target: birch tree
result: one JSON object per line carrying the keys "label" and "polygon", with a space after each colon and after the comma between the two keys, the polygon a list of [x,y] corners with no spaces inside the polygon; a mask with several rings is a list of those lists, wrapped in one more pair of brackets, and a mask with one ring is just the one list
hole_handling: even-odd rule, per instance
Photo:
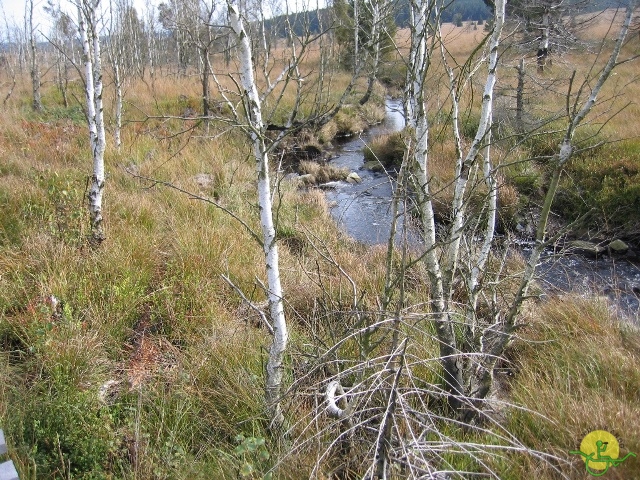
{"label": "birch tree", "polygon": [[380,66],[385,59],[393,50],[393,42],[397,28],[395,22],[394,14],[396,7],[393,2],[382,0],[371,0],[363,3],[362,9],[365,13],[364,18],[367,32],[365,46],[364,50],[368,58],[368,72],[367,89],[365,93],[359,101],[361,105],[367,103],[373,91],[374,84],[378,77]]}
{"label": "birch tree", "polygon": [[186,75],[188,67],[193,64],[195,48],[190,39],[191,32],[197,32],[200,27],[198,19],[198,15],[200,0],[191,0],[185,1],[171,0],[167,3],[160,3],[158,6],[158,13],[160,22],[164,28],[171,32],[173,39],[180,72],[182,75]]}
{"label": "birch tree", "polygon": [[[575,78],[569,82],[566,112],[567,124],[564,137],[552,160],[553,170],[538,223],[534,253],[530,256],[518,290],[506,310],[494,304],[488,317],[477,312],[479,295],[495,298],[485,267],[494,247],[498,182],[498,168],[491,159],[491,131],[494,91],[497,77],[500,39],[505,17],[505,0],[494,1],[494,26],[488,42],[487,72],[483,92],[479,124],[472,141],[466,150],[460,134],[459,120],[460,86],[465,84],[464,69],[460,70],[462,77],[455,75],[443,49],[441,57],[449,78],[452,129],[457,155],[450,212],[451,220],[445,234],[437,233],[429,167],[428,136],[429,130],[425,106],[424,77],[429,60],[425,54],[424,35],[420,20],[412,31],[410,74],[406,96],[408,123],[415,132],[412,139],[415,143],[413,158],[415,187],[424,233],[424,260],[428,271],[431,296],[431,309],[439,343],[444,385],[449,395],[449,403],[461,420],[467,423],[475,419],[492,387],[494,368],[511,340],[519,320],[519,313],[527,296],[540,255],[548,243],[547,224],[561,172],[574,153],[573,136],[592,109],[600,91],[614,69],[632,17],[633,5],[628,7],[626,17],[608,62],[596,77],[586,77],[574,93]],[[475,218],[470,216],[470,201],[466,191],[472,186],[472,175],[476,169],[480,171],[485,187],[481,215]],[[461,282],[467,295],[462,313],[455,300],[455,288]],[[413,7],[415,19],[423,18],[423,9]],[[456,333],[463,324],[463,334]]]}
{"label": "birch tree", "polygon": [[91,241],[98,246],[106,237],[103,222],[103,195],[105,184],[105,174],[104,155],[106,143],[103,109],[102,89],[103,91],[100,33],[98,23],[100,0],[83,0],[76,4],[78,12],[78,28],[83,50],[84,74],[84,81],[86,100],[86,114],[89,131],[90,146],[92,154],[93,168],[88,194],[88,198],[91,232]]}
{"label": "birch tree", "polygon": [[53,22],[52,28],[47,39],[54,48],[56,56],[56,83],[59,91],[62,97],[63,104],[65,108],[69,106],[69,101],[68,88],[71,78],[71,73],[77,63],[77,52],[76,45],[77,29],[75,23],[67,13],[61,10],[60,5],[50,0],[44,10],[50,15]]}
{"label": "birch tree", "polygon": [[288,330],[284,313],[283,292],[280,277],[278,250],[273,214],[268,150],[265,141],[265,127],[262,115],[262,101],[258,93],[255,79],[250,42],[239,8],[235,0],[227,0],[228,11],[230,23],[236,42],[240,68],[239,76],[242,88],[242,99],[247,121],[247,132],[252,143],[257,175],[257,188],[263,249],[267,274],[268,299],[273,331],[273,339],[266,368],[266,379],[265,398],[272,424],[277,429],[284,425],[284,417],[280,402],[284,369],[283,363],[288,341]]}
{"label": "birch tree", "polygon": [[[412,1],[411,6],[411,48],[405,60],[408,70],[404,101],[408,127],[404,133],[407,148],[391,210],[395,212],[389,242],[384,290],[376,297],[378,309],[363,309],[357,285],[317,239],[312,239],[321,259],[350,282],[352,302],[335,316],[348,325],[340,337],[332,332],[319,341],[317,363],[294,388],[301,389],[309,383],[324,396],[313,416],[296,425],[300,430],[317,428],[315,438],[295,441],[295,447],[328,445],[316,458],[312,477],[353,475],[365,478],[465,478],[477,475],[497,478],[486,458],[495,458],[501,448],[531,456],[562,475],[566,459],[528,449],[487,412],[493,404],[489,394],[495,390],[496,368],[522,321],[519,313],[528,297],[540,255],[562,232],[549,233],[548,224],[560,176],[579,148],[573,138],[582,124],[586,122],[614,69],[624,61],[619,58],[636,2],[630,4],[605,66],[596,60],[580,80],[574,72],[569,81],[560,118],[564,121],[563,134],[554,154],[545,159],[550,169],[532,253],[518,272],[508,271],[509,246],[495,235],[502,169],[513,160],[497,143],[493,117],[495,89],[501,69],[500,59],[505,17],[505,0],[495,1],[493,29],[474,53],[474,57],[458,63],[449,52],[439,24],[441,1]],[[416,254],[401,246],[400,259],[394,254],[399,198],[406,194],[405,179],[409,180],[421,223],[423,243]],[[454,166],[453,180],[443,188],[433,173],[438,129],[453,139],[455,155],[445,149]],[[422,262],[429,290],[428,307],[409,304],[405,290],[407,272]],[[472,134],[462,134],[463,113],[469,99],[464,90],[481,78],[482,93],[472,98],[478,99],[479,121]],[[450,188],[444,219],[436,222],[436,196],[445,188]],[[446,101],[442,101],[437,83],[443,67],[447,86]],[[459,454],[464,465],[473,464],[472,472],[464,472],[450,459]],[[465,435],[446,431],[469,430],[474,441],[465,442]],[[605,49],[611,50],[608,39],[602,40],[599,58],[603,58]],[[324,382],[309,382],[320,372],[326,372]],[[490,444],[490,448],[477,441],[476,433]],[[435,369],[435,381],[424,379]],[[327,427],[326,416],[334,420]]]}
{"label": "birch tree", "polygon": [[[515,26],[517,33],[516,43],[519,50],[535,55],[539,73],[543,73],[546,67],[551,66],[552,55],[560,56],[580,43],[576,34],[587,25],[595,14],[585,16],[580,20],[576,19],[591,2],[584,0],[576,0],[569,2],[562,0],[510,0],[507,5],[506,9],[510,22]],[[493,2],[489,0],[484,0],[489,6]]]}
{"label": "birch tree", "polygon": [[115,92],[114,147],[119,150],[121,145],[121,133],[124,110],[124,99],[130,78],[137,74],[139,78],[144,79],[145,63],[145,36],[143,32],[144,28],[139,19],[137,11],[129,0],[110,0],[109,5],[109,19],[107,53],[110,64]]}
{"label": "birch tree", "polygon": [[[10,78],[7,83],[2,82],[1,86],[3,90],[2,94],[3,100],[3,105],[6,105],[12,95],[17,83],[16,61],[19,55],[10,48],[4,57],[3,66]],[[9,46],[13,45],[14,46],[19,43],[17,40],[18,35],[16,31],[17,28],[10,26],[6,13],[4,12],[4,8],[1,8],[5,29],[3,37],[3,41]],[[6,94],[4,91],[6,88]]]}
{"label": "birch tree", "polygon": [[[423,224],[425,249],[424,258],[427,268],[431,293],[431,308],[440,345],[440,353],[445,387],[449,394],[449,402],[454,410],[460,410],[465,392],[464,367],[455,332],[456,314],[452,304],[454,291],[454,277],[458,269],[463,231],[467,223],[468,202],[465,197],[470,180],[470,174],[480,159],[480,151],[487,140],[491,124],[494,90],[498,64],[498,52],[505,15],[505,0],[499,0],[495,2],[493,30],[489,38],[487,72],[482,101],[479,125],[471,145],[464,152],[459,127],[459,83],[454,77],[452,69],[447,66],[447,59],[443,51],[443,60],[449,76],[452,107],[452,128],[456,146],[456,161],[454,190],[451,208],[452,219],[445,241],[441,244],[437,238],[434,205],[431,188],[428,136],[429,132],[428,115],[426,104],[425,78],[430,64],[429,50],[426,45],[428,33],[425,14],[428,10],[427,2],[411,3],[413,26],[411,34],[411,48],[407,86],[405,93],[405,107],[408,125],[416,132],[411,140],[415,142],[413,158],[415,185],[418,206]],[[477,280],[487,258],[492,244],[495,214],[495,189],[489,153],[486,149],[483,169],[490,192],[484,244],[475,262],[472,275],[466,279],[470,293],[478,289]],[[434,9],[438,18],[437,4]]]}
{"label": "birch tree", "polygon": [[[270,160],[284,139],[304,127],[317,128],[327,123],[347,101],[355,85],[357,76],[353,75],[336,102],[334,91],[331,98],[323,93],[333,84],[330,72],[323,68],[317,79],[300,69],[315,42],[320,42],[326,32],[314,34],[308,29],[297,37],[287,15],[285,15],[285,30],[288,37],[287,52],[282,63],[280,58],[271,58],[264,34],[261,41],[263,49],[260,68],[254,62],[255,56],[245,15],[236,0],[227,0],[227,12],[232,34],[231,46],[237,53],[237,71],[225,72],[237,87],[237,91],[231,92],[221,85],[220,73],[214,73],[213,79],[232,114],[234,126],[242,128],[251,143],[257,174],[257,191],[261,228],[260,241],[264,255],[267,280],[266,286],[273,338],[266,367],[265,400],[272,427],[279,431],[286,423],[282,409],[284,362],[288,344],[288,330],[285,316],[278,256],[278,245],[274,219],[273,189]],[[304,117],[301,106],[304,98],[317,98],[310,112]],[[302,18],[300,23],[308,26],[309,22]],[[285,106],[285,97],[292,99]]]}
{"label": "birch tree", "polygon": [[37,30],[37,26],[34,22],[34,16],[35,0],[29,0],[27,4],[27,12],[26,17],[27,29],[29,37],[29,43],[30,73],[32,85],[32,107],[34,111],[42,111],[42,104],[40,88],[41,86],[41,76],[39,66],[37,44],[37,38],[36,34]]}

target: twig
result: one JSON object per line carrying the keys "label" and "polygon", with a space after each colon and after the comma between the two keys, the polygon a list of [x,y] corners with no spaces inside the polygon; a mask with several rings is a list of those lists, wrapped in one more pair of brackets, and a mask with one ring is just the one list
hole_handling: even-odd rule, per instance
{"label": "twig", "polygon": [[195,194],[184,189],[170,182],[152,178],[140,175],[133,172],[129,168],[124,168],[124,170],[135,178],[147,181],[153,184],[150,186],[162,185],[188,195],[190,198],[203,201],[212,205],[218,208],[229,215],[241,224],[258,244],[263,248],[263,242],[250,226],[235,213],[210,198]]}
{"label": "twig", "polygon": [[226,281],[241,297],[249,306],[252,309],[257,312],[266,326],[269,331],[273,336],[274,332],[273,328],[267,319],[265,313],[246,297],[242,291],[225,275],[221,274],[222,279]]}

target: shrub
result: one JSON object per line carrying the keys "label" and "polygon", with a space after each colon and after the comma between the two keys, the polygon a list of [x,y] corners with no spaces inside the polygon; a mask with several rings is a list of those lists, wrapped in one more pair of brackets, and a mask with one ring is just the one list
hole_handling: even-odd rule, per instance
{"label": "shrub", "polygon": [[364,150],[364,154],[365,162],[379,162],[386,168],[395,167],[399,167],[402,163],[405,151],[405,146],[402,132],[396,132],[391,134],[379,136],[367,145]]}

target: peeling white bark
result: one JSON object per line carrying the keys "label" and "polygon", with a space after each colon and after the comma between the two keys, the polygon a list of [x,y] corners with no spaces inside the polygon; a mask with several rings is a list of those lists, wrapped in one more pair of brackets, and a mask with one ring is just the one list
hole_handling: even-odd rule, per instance
{"label": "peeling white bark", "polygon": [[344,419],[351,413],[351,409],[349,405],[344,408],[339,407],[337,402],[341,401],[336,398],[336,394],[342,398],[345,394],[344,390],[338,381],[332,381],[327,386],[325,395],[327,402],[327,413],[330,417],[338,419]]}
{"label": "peeling white bark", "polygon": [[282,381],[284,368],[283,363],[288,341],[288,331],[285,318],[283,302],[283,293],[280,278],[278,252],[270,191],[269,160],[264,139],[265,130],[262,117],[260,97],[258,93],[254,76],[251,47],[236,1],[228,0],[227,4],[231,26],[237,41],[240,70],[240,83],[243,90],[242,94],[247,118],[249,135],[252,141],[258,180],[257,190],[267,276],[268,296],[273,332],[273,339],[266,368],[265,397],[273,428],[280,429],[284,424],[284,417],[281,406]]}
{"label": "peeling white bark", "polygon": [[88,196],[92,240],[98,244],[105,239],[102,210],[102,204],[105,181],[104,155],[106,142],[103,113],[102,91],[103,87],[102,78],[100,39],[97,23],[97,10],[99,6],[100,0],[84,0],[78,7],[79,31],[83,48],[83,55],[85,75],[85,90],[87,106],[87,117],[93,163],[93,171]]}

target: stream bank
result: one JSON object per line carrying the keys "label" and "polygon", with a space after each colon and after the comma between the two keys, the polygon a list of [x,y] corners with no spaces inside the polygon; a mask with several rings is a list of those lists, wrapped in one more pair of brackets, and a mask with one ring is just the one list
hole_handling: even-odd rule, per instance
{"label": "stream bank", "polygon": [[[358,184],[338,181],[322,185],[331,208],[331,214],[336,222],[349,236],[362,243],[370,245],[382,244],[388,241],[392,219],[391,210],[391,198],[393,190],[393,177],[383,172],[374,172],[364,167],[363,148],[376,137],[400,130],[404,125],[401,101],[387,98],[385,121],[355,138],[344,141],[338,145],[328,164],[357,173],[361,180]],[[544,254],[538,269],[537,280],[547,294],[572,293],[585,296],[606,296],[619,311],[619,315],[631,319],[640,325],[640,266],[632,249],[622,255],[611,255],[608,250],[594,243],[576,243],[566,242],[562,249],[550,249]],[[520,239],[508,245],[526,256],[531,251],[532,243],[526,239]],[[408,241],[417,246],[421,240],[416,227],[408,226]],[[405,216],[401,215],[397,231],[401,233]]]}

